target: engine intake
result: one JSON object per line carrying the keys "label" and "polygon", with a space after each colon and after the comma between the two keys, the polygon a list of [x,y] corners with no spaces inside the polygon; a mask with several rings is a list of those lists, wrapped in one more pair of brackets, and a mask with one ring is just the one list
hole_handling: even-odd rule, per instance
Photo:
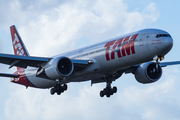
{"label": "engine intake", "polygon": [[52,79],[58,79],[71,75],[71,73],[72,73],[74,69],[74,65],[70,59],[66,57],[61,57],[59,58],[55,58],[51,60],[51,61],[46,64],[45,68],[45,72],[48,77]]}
{"label": "engine intake", "polygon": [[144,84],[149,83],[155,82],[159,80],[161,78],[162,74],[162,70],[161,66],[153,62],[147,62],[149,63],[145,63],[141,64],[136,70],[135,73],[135,77],[137,81]]}

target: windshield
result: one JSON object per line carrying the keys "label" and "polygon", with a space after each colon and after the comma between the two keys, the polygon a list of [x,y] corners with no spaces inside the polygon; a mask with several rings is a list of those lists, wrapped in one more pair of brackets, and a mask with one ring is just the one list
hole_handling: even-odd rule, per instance
{"label": "windshield", "polygon": [[158,34],[157,33],[156,38],[165,37],[172,37],[168,34]]}

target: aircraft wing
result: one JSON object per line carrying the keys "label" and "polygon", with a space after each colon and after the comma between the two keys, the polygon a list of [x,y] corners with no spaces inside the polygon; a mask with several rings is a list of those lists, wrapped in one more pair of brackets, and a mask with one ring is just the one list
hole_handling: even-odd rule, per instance
{"label": "aircraft wing", "polygon": [[[17,55],[3,54],[1,52],[0,57],[0,63],[6,64],[11,66],[9,68],[13,67],[14,66],[23,68],[27,68],[27,66],[36,67],[42,67],[40,66],[44,65],[52,59],[54,58],[40,57],[24,56]],[[76,68],[79,68],[77,69],[88,67],[86,66],[90,64],[94,62],[90,60],[80,60],[72,59],[72,61]]]}
{"label": "aircraft wing", "polygon": [[39,67],[44,63],[50,62],[49,61],[53,58],[38,57],[22,56],[18,55],[2,54],[1,52],[0,57],[0,63],[6,64],[11,66],[9,68],[13,67],[14,66],[20,67],[23,68],[27,68],[27,66],[38,67]]}
{"label": "aircraft wing", "polygon": [[180,64],[180,61],[174,61],[172,62],[161,62],[160,65],[161,67],[165,67],[171,65],[175,65]]}

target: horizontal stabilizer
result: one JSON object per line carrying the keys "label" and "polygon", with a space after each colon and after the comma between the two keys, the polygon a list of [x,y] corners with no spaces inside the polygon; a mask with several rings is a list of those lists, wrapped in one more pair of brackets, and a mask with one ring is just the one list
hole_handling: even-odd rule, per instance
{"label": "horizontal stabilizer", "polygon": [[4,73],[0,73],[0,77],[7,77],[18,78],[20,76],[17,74],[10,74]]}

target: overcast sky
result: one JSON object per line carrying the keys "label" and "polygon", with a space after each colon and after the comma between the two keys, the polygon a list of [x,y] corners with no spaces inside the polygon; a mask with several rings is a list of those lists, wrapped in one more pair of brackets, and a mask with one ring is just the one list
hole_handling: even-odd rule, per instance
{"label": "overcast sky", "polygon": [[[164,61],[173,61],[180,60],[179,49],[180,42],[179,39],[180,18],[179,13],[180,9],[179,5],[180,1],[176,0],[174,2],[170,1],[156,0],[113,0],[70,0],[66,1],[54,0],[40,0],[42,1],[34,0],[29,1],[19,0],[0,0],[0,53],[6,53],[13,54],[10,32],[9,27],[15,24],[29,52],[33,56],[51,56],[85,46],[141,29],[150,28],[156,28],[164,30],[170,33],[174,40],[174,44],[173,48],[166,57]],[[171,66],[163,69],[163,75],[161,79],[155,83],[144,85],[137,82],[132,74],[124,75],[113,83],[113,86],[118,86],[118,92],[109,98],[99,98],[99,91],[105,87],[105,84],[96,84],[91,87],[90,82],[76,83],[70,83],[68,86],[68,90],[59,96],[55,95],[51,96],[48,89],[39,89],[29,88],[27,89],[23,86],[14,84],[7,78],[1,78],[0,91],[1,98],[0,101],[0,120],[19,120],[23,119],[30,120],[61,120],[73,119],[98,120],[102,119],[105,120],[162,120],[178,120],[180,117],[179,110],[180,112],[180,66]],[[0,65],[0,72],[14,73],[12,72],[16,70],[15,68],[9,70],[7,65]]]}

